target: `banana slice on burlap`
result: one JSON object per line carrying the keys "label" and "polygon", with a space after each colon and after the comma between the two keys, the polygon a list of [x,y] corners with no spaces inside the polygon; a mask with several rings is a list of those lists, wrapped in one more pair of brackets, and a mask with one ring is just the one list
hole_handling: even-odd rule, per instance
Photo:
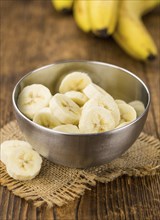
{"label": "banana slice on burlap", "polygon": [[98,107],[100,106],[96,107],[93,107],[89,109],[86,111],[82,111],[82,114],[80,119],[79,126],[80,132],[85,133],[96,133],[103,132],[111,130],[115,128],[115,122],[113,117],[110,111],[102,107]]}
{"label": "banana slice on burlap", "polygon": [[73,91],[69,91],[64,94],[71,99],[77,104],[80,106],[82,106],[86,103],[88,99],[85,94],[81,93],[83,92]]}
{"label": "banana slice on burlap", "polygon": [[53,129],[53,130],[58,131],[64,132],[67,133],[80,133],[80,132],[77,126],[75,125],[69,124],[65,124],[67,125],[60,125],[54,128]]}
{"label": "banana slice on burlap", "polygon": [[90,84],[83,90],[86,95],[86,96],[90,98],[90,100],[85,103],[83,107],[85,109],[95,106],[101,106],[111,111],[111,112],[113,116],[115,121],[115,125],[118,125],[120,120],[120,114],[118,106],[111,95],[110,95],[101,88],[98,86],[94,84]]}
{"label": "banana slice on burlap", "polygon": [[121,103],[123,104],[118,104],[118,109],[119,107],[121,119],[124,119],[125,122],[130,122],[136,119],[137,115],[136,112],[133,107],[126,103]]}
{"label": "banana slice on burlap", "polygon": [[137,100],[127,103],[132,106],[135,110],[137,114],[137,118],[138,117],[145,111],[145,107],[143,103],[141,101]]}
{"label": "banana slice on burlap", "polygon": [[13,178],[17,180],[22,180],[22,181],[26,180],[30,180],[34,178],[40,172],[42,161],[42,159],[39,154],[35,151],[29,148],[21,147],[18,148],[13,150],[9,155],[6,165],[7,173]]}
{"label": "banana slice on burlap", "polygon": [[52,112],[59,121],[63,124],[78,124],[81,112],[81,110],[79,106],[69,98],[63,94],[56,93],[58,94],[54,95],[52,99],[51,100],[49,105]]}
{"label": "banana slice on burlap", "polygon": [[17,140],[6,140],[8,141],[4,141],[3,144],[2,142],[0,146],[1,150],[0,156],[0,160],[6,165],[8,158],[11,152],[17,149],[22,147],[25,148],[32,149],[32,147],[28,142]]}
{"label": "banana slice on burlap", "polygon": [[46,107],[47,107],[52,96],[50,90],[46,87],[40,84],[33,84],[25,87],[24,88],[19,95],[17,104],[20,111],[29,118],[32,120],[36,112],[38,112],[41,108]]}
{"label": "banana slice on burlap", "polygon": [[88,84],[92,82],[90,77],[85,73],[79,72],[74,72],[72,73],[71,73],[65,76],[60,85],[59,90],[60,93],[65,93],[72,90],[77,91],[82,91]]}
{"label": "banana slice on burlap", "polygon": [[61,124],[60,123],[59,121],[54,115],[51,111],[52,110],[48,107],[44,108],[43,108],[38,111],[34,116],[33,121],[38,124],[48,128],[53,128]]}

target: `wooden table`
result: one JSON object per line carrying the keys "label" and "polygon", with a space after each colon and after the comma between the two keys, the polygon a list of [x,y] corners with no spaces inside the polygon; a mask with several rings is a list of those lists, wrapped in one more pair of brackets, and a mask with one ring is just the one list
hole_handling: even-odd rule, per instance
{"label": "wooden table", "polygon": [[[55,12],[52,7],[50,1],[42,0],[1,0],[1,56],[0,60],[1,74],[1,127],[12,119],[15,119],[11,102],[11,96],[12,90],[16,82],[26,73],[36,68],[59,60],[74,59],[82,59],[103,61],[121,66],[133,72],[148,84],[152,97],[152,101],[148,118],[144,130],[147,133],[159,138],[160,134],[160,69],[159,58],[153,62],[149,63],[144,63],[134,60],[124,53],[112,39],[104,40],[89,36],[80,31],[76,26],[71,16],[64,16]],[[70,220],[74,219],[85,220],[106,219],[111,220],[134,219],[143,220],[160,219],[160,177],[156,176],[151,176],[140,178],[123,176],[108,184],[102,184],[98,183],[96,187],[93,187],[91,191],[87,191],[84,195],[75,201],[61,208],[55,207],[49,210],[44,207],[37,209],[23,199],[15,196],[4,187],[0,187],[0,220],[22,220],[26,219],[35,220],[50,220],[54,219],[61,220]],[[146,17],[144,19],[145,24],[151,33],[160,51],[160,31],[159,27],[160,21],[160,10],[156,9]]]}

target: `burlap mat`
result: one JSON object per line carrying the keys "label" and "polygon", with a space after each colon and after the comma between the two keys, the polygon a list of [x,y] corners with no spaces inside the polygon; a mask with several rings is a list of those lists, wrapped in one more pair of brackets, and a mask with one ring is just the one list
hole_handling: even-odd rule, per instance
{"label": "burlap mat", "polygon": [[[153,175],[160,172],[160,144],[159,140],[155,138],[142,133],[136,142],[124,155],[108,164],[103,165],[98,167],[94,167],[86,170],[76,169],[69,168],[57,165],[43,158],[43,163],[41,171],[39,175],[35,179],[28,181],[21,182],[13,179],[7,175],[5,167],[1,161],[0,164],[0,180],[1,184],[5,186],[15,194],[27,200],[31,200],[36,207],[43,205],[41,204],[46,204],[51,207],[55,204],[61,206],[78,197],[84,193],[85,189],[89,189],[89,187],[96,184],[96,181],[104,182],[108,182],[113,180],[118,177],[125,174],[132,176],[136,176]],[[16,121],[12,121],[5,126],[1,130],[1,143],[5,140],[16,139],[24,139],[24,138],[18,127]]]}

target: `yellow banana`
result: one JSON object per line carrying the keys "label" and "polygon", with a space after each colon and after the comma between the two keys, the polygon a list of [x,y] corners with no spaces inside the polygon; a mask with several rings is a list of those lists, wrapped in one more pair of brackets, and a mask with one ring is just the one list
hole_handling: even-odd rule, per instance
{"label": "yellow banana", "polygon": [[51,0],[54,7],[57,11],[62,11],[67,12],[71,10],[73,5],[73,0]]}
{"label": "yellow banana", "polygon": [[112,34],[115,29],[117,21],[118,10],[119,0],[114,1],[112,0],[106,0],[108,1],[100,0],[95,0],[97,1],[91,0],[76,0],[74,4],[74,17],[77,24],[83,31],[87,32],[91,31],[96,35],[101,37],[105,37]]}
{"label": "yellow banana", "polygon": [[85,32],[89,32],[91,29],[91,25],[89,17],[88,8],[89,4],[88,6],[88,1],[84,0],[76,0],[74,3],[73,9],[74,15],[75,20],[78,26]]}
{"label": "yellow banana", "polygon": [[117,43],[130,55],[135,58],[139,60],[150,60],[155,58],[157,54],[157,50],[156,46],[149,33],[145,27],[141,19],[141,16],[151,10],[155,7],[160,3],[160,0],[146,0],[148,1],[143,0],[129,1],[122,0],[120,5],[118,22],[116,30],[113,36]]}
{"label": "yellow banana", "polygon": [[118,13],[118,7],[119,1],[117,0],[116,1],[110,0],[105,1],[103,0],[95,0],[97,1],[91,0],[93,1],[88,1],[89,13],[89,17],[90,19],[92,32],[97,35],[103,37],[109,36],[110,35],[114,32],[117,21]]}

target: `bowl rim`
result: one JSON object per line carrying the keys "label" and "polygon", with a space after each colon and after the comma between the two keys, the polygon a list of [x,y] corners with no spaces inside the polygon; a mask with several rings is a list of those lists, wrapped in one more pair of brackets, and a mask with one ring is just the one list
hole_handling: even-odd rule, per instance
{"label": "bowl rim", "polygon": [[[112,64],[98,61],[82,60],[59,60],[61,61],[57,61],[51,64],[40,67],[29,72],[22,77],[18,81],[14,87],[12,94],[12,103],[15,111],[25,120],[31,124],[35,127],[42,130],[43,131],[48,132],[52,134],[60,135],[73,136],[86,136],[109,135],[119,131],[127,128],[131,126],[141,119],[146,114],[148,110],[150,105],[151,97],[150,92],[147,86],[144,82],[144,81],[140,79],[137,75],[122,67]],[[17,88],[22,81],[27,77],[32,74],[40,70],[50,68],[48,67],[54,66],[58,64],[62,64],[65,63],[86,63],[102,65],[111,67],[117,69],[118,69],[127,73],[134,78],[135,78],[142,84],[145,89],[147,93],[148,98],[146,108],[145,106],[145,111],[138,117],[134,120],[128,124],[118,128],[115,128],[111,130],[103,132],[97,133],[67,133],[59,131],[56,131],[52,129],[44,127],[36,123],[31,120],[21,112],[17,106],[15,99],[15,95]]]}

